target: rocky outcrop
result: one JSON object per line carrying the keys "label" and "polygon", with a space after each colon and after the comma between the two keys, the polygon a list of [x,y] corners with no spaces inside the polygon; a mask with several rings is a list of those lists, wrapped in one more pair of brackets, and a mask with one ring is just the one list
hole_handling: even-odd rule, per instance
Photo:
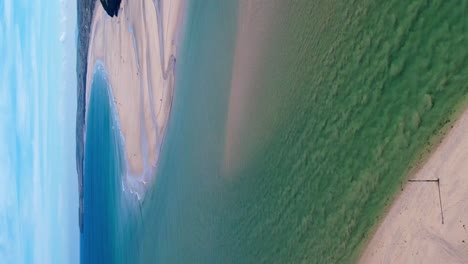
{"label": "rocky outcrop", "polygon": [[121,0],[101,0],[101,2],[108,15],[112,17],[115,15],[116,16],[118,16],[118,12],[120,8]]}

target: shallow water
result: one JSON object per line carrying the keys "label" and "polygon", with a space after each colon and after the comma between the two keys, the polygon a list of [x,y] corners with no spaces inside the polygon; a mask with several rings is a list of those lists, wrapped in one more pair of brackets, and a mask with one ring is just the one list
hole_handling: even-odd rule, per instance
{"label": "shallow water", "polygon": [[[276,19],[277,33],[272,38],[263,67],[258,77],[255,98],[263,98],[263,102],[251,107],[247,123],[253,124],[260,119],[275,131],[268,141],[254,137],[246,138],[260,146],[250,164],[246,164],[246,170],[252,173],[235,187],[240,190],[250,185],[258,185],[238,200],[257,201],[253,208],[240,208],[237,214],[252,216],[257,229],[242,230],[244,256],[253,248],[267,255],[266,260],[321,263],[354,262],[361,247],[384,209],[406,181],[407,172],[440,140],[440,133],[447,129],[468,95],[468,49],[468,22],[466,15],[467,1],[387,1],[383,3],[372,1],[307,1],[303,0],[283,7]],[[262,128],[253,127],[250,133],[255,136]]]}
{"label": "shallow water", "polygon": [[270,45],[264,49],[267,55],[255,84],[254,101],[249,107],[244,143],[256,148],[240,148],[241,154],[250,157],[239,169],[227,176],[223,168],[225,130],[236,30],[237,4],[232,1],[191,1],[188,9],[185,36],[177,58],[174,102],[155,184],[149,191],[141,205],[120,190],[119,172],[122,168],[118,137],[114,129],[106,89],[93,89],[106,84],[96,75],[88,111],[85,165],[85,233],[82,237],[82,262],[93,254],[104,259],[150,263],[344,263],[355,261],[360,248],[386,206],[405,180],[406,173],[434,142],[434,138],[449,125],[456,109],[466,100],[468,86],[467,45],[466,1],[389,1],[382,3],[371,1],[332,2],[328,1],[295,1],[287,6],[279,6]]}

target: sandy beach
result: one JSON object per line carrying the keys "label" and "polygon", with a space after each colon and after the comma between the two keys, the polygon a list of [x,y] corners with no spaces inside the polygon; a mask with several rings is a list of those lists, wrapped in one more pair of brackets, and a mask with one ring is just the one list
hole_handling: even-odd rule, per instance
{"label": "sandy beach", "polygon": [[[117,109],[121,133],[123,137],[127,167],[128,182],[133,191],[138,191],[153,178],[158,163],[159,153],[163,140],[171,108],[174,85],[174,78],[173,71],[176,60],[178,38],[180,34],[184,5],[184,0],[158,1],[147,0],[137,1],[123,0],[117,17],[109,17],[99,1],[97,1],[92,24],[88,60],[88,69],[86,87],[90,88],[96,61],[102,62],[108,74],[115,105]],[[89,101],[90,89],[87,89],[86,102]]]}
{"label": "sandy beach", "polygon": [[403,191],[393,204],[361,256],[360,263],[468,263],[468,182],[466,178],[468,170],[468,110],[466,110],[422,168],[413,176],[411,180],[439,180],[440,186],[440,199],[437,182],[408,182]]}

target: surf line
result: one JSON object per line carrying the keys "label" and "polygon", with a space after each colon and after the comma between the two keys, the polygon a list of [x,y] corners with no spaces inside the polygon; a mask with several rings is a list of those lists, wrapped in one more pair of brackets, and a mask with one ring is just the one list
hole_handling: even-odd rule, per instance
{"label": "surf line", "polygon": [[441,216],[441,221],[443,225],[444,223],[444,218],[442,204],[440,188],[440,179],[438,178],[436,179],[423,179],[419,180],[411,179],[407,181],[410,182],[418,182],[427,183],[431,183],[433,182],[437,184],[438,192],[439,196],[439,200]]}

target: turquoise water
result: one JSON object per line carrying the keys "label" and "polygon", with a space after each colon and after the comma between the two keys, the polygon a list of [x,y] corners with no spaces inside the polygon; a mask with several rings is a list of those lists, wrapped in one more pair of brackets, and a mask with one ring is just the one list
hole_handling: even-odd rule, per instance
{"label": "turquoise water", "polygon": [[[255,83],[256,91],[249,113],[245,144],[255,143],[255,153],[240,153],[250,157],[235,173],[226,176],[223,170],[225,130],[236,30],[237,3],[230,1],[190,1],[183,43],[177,58],[174,102],[155,183],[141,204],[121,191],[120,174],[123,165],[118,134],[112,128],[114,124],[104,71],[96,71],[88,113],[85,162],[85,221],[81,244],[82,262],[106,261],[144,263],[344,263],[353,262],[372,228],[403,182],[409,170],[448,126],[467,96],[467,50],[467,25],[457,1],[393,1],[382,4],[367,0],[335,3],[328,1],[296,1],[279,9],[274,25],[279,29],[271,35],[271,44],[264,49],[266,59]],[[256,135],[269,134],[268,141]]]}
{"label": "turquoise water", "polygon": [[[182,47],[176,67],[176,87],[171,117],[154,186],[149,190],[142,205],[121,189],[121,174],[123,167],[123,156],[110,102],[105,73],[101,67],[95,72],[87,116],[85,154],[84,199],[84,232],[81,237],[81,263],[109,262],[120,263],[222,263],[228,251],[221,247],[222,220],[218,216],[222,214],[223,189],[220,181],[224,138],[224,131],[235,37],[237,3],[229,1],[208,1],[202,2],[193,2],[188,8],[187,26],[185,34],[186,42]],[[222,19],[223,23],[211,23]]]}
{"label": "turquoise water", "polygon": [[85,160],[84,169],[85,173],[84,184],[84,231],[81,238],[81,254],[82,262],[89,262],[90,260],[101,261],[106,260],[115,262],[114,256],[116,239],[115,235],[117,211],[119,206],[119,174],[122,170],[123,165],[118,133],[116,129],[109,98],[108,90],[108,86],[105,75],[102,69],[97,69],[93,78],[89,106],[87,110],[87,128],[85,150]]}
{"label": "turquoise water", "polygon": [[87,112],[87,124],[85,150],[84,171],[84,227],[81,236],[81,263],[114,263],[125,262],[127,255],[122,249],[125,244],[123,227],[130,223],[128,215],[133,215],[134,207],[133,201],[127,194],[122,192],[121,176],[125,166],[119,131],[109,93],[109,88],[106,74],[102,66],[98,65],[93,77],[89,105]]}
{"label": "turquoise water", "polygon": [[226,256],[229,252],[229,248],[224,246],[224,242],[230,243],[223,235],[224,223],[224,202],[229,194],[224,191],[225,183],[221,177],[224,141],[224,133],[236,30],[236,16],[237,4],[233,1],[190,1],[185,38],[177,60],[174,102],[168,129],[162,151],[160,166],[154,188],[145,199],[143,207],[143,216],[145,227],[139,235],[142,242],[138,258],[140,263],[226,263]]}

